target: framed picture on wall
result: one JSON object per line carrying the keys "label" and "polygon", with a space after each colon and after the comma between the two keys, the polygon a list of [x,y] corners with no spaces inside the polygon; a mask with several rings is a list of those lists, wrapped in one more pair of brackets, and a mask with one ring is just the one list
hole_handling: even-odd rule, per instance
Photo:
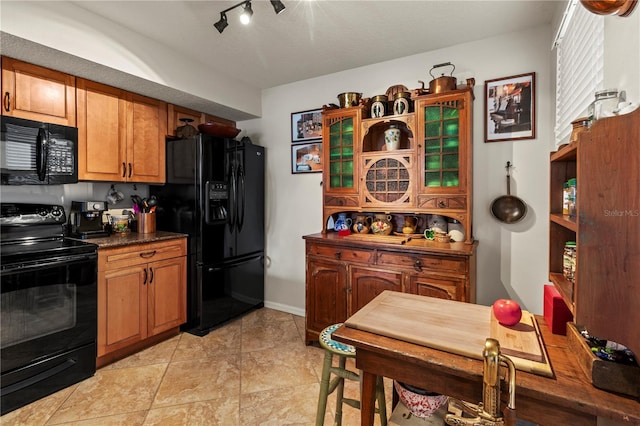
{"label": "framed picture on wall", "polygon": [[315,141],[304,143],[292,144],[291,148],[292,174],[301,173],[309,173],[322,172],[322,140],[315,140]]}
{"label": "framed picture on wall", "polygon": [[484,118],[485,142],[491,142],[527,139],[534,139],[536,126],[535,119],[535,72],[485,81],[485,114]]}
{"label": "framed picture on wall", "polygon": [[322,138],[322,109],[316,109],[318,110],[313,110],[291,113],[291,129],[292,141],[293,143]]}

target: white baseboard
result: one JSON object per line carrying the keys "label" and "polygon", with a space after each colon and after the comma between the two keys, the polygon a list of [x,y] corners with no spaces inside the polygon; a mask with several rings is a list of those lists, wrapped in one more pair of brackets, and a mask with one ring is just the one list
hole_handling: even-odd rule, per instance
{"label": "white baseboard", "polygon": [[295,307],[288,305],[278,303],[274,302],[265,301],[264,304],[265,307],[276,310],[288,313],[302,317],[305,317],[305,310]]}

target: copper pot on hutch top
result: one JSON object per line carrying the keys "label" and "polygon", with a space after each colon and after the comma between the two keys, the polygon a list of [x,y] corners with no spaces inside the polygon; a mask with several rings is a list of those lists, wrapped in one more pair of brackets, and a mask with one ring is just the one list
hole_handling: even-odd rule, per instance
{"label": "copper pot on hutch top", "polygon": [[[438,64],[433,66],[429,72],[432,77],[433,78],[429,84],[429,93],[434,94],[443,93],[449,91],[456,90],[457,86],[457,80],[452,75],[456,67],[450,62],[446,63]],[[442,67],[448,67],[448,66],[452,67],[450,74],[450,76],[445,76],[443,72],[440,77],[436,77],[431,73],[434,69]]]}

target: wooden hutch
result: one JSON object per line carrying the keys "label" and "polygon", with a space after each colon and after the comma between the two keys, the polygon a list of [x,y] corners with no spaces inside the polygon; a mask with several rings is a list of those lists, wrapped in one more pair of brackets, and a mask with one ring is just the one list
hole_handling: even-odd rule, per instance
{"label": "wooden hutch", "polygon": [[[321,233],[305,236],[306,247],[306,343],[317,341],[318,335],[326,326],[344,321],[385,289],[475,303],[476,247],[472,232],[472,143],[473,79],[465,88],[438,94],[412,95],[410,109],[404,114],[370,118],[367,106],[325,109],[323,113],[323,224]],[[461,224],[464,230],[464,241],[443,243],[427,240],[418,235],[401,235],[404,216],[415,216],[419,222],[415,233],[424,232],[432,215],[444,216]],[[353,220],[358,216],[380,214],[390,217],[394,233],[387,236],[355,233],[342,237],[327,225],[342,213]],[[387,151],[384,132],[392,126],[400,130],[400,145],[397,150]]]}

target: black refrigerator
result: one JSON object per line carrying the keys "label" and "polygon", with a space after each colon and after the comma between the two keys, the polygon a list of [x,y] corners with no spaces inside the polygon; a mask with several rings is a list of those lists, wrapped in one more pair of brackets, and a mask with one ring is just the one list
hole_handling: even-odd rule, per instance
{"label": "black refrigerator", "polygon": [[196,335],[205,335],[211,330],[264,304],[264,200],[265,150],[246,137],[239,141],[200,134],[195,137],[177,140],[169,138],[166,143],[166,184],[161,186],[150,185],[150,195],[155,195],[159,201],[156,210],[157,230],[188,234],[187,322],[182,329]]}

